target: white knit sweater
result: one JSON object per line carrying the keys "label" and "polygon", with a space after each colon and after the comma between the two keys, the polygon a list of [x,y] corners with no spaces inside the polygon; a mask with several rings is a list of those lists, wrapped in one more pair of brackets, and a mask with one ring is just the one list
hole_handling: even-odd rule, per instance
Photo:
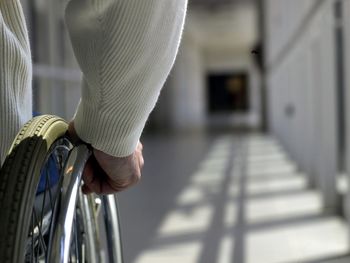
{"label": "white knit sweater", "polygon": [[[178,49],[186,11],[187,0],[71,0],[67,5],[65,18],[76,57],[83,73],[82,88],[82,97],[76,112],[74,121],[78,135],[85,141],[90,143],[96,148],[115,156],[125,156],[131,154],[134,150],[140,137],[146,121],[157,100],[159,93],[172,66]],[[32,74],[31,57],[23,15],[19,0],[0,1],[0,145],[1,149],[0,158],[2,162],[7,149],[19,129],[31,116],[32,107],[31,94],[31,78]]]}

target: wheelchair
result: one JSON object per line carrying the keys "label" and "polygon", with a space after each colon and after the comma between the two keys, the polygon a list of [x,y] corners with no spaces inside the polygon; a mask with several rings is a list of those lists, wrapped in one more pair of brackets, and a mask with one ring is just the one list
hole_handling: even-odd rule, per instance
{"label": "wheelchair", "polygon": [[115,195],[99,196],[95,194],[84,195],[81,191],[81,179],[84,166],[92,152],[90,147],[83,143],[74,145],[67,135],[68,124],[61,118],[50,115],[36,116],[23,127],[16,137],[0,171],[0,262],[5,263],[39,262],[58,263],[76,262],[81,263],[108,262],[119,263],[123,261],[119,214]]}

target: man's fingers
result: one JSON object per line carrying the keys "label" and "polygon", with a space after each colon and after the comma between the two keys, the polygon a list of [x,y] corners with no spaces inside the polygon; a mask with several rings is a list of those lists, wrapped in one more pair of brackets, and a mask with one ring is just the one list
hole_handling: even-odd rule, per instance
{"label": "man's fingers", "polygon": [[144,159],[141,153],[139,156],[138,154],[138,161],[139,169],[141,170],[143,168],[144,164]]}
{"label": "man's fingers", "polygon": [[[144,165],[144,161],[142,153],[143,145],[139,143],[133,154],[127,157],[118,158],[118,157],[105,156],[105,154],[97,151],[90,157],[84,169],[83,176],[82,176],[84,183],[82,190],[84,194],[88,194],[94,192],[98,194],[110,194],[121,191],[137,183],[141,177],[141,170]],[[103,164],[103,170],[102,168],[99,163]]]}
{"label": "man's fingers", "polygon": [[93,192],[87,185],[88,184],[84,184],[82,187],[82,192],[85,194],[89,194]]}
{"label": "man's fingers", "polygon": [[84,182],[84,183],[88,185],[92,183],[94,179],[94,173],[93,168],[91,164],[90,159],[89,159],[86,164],[83,172],[82,178]]}
{"label": "man's fingers", "polygon": [[96,194],[102,193],[102,185],[104,182],[104,173],[102,169],[97,169],[97,165],[98,166],[97,162],[93,156],[91,156],[87,162],[85,166],[84,171],[82,176],[83,182],[84,180],[83,193],[84,193],[88,194],[93,192],[98,193]]}
{"label": "man's fingers", "polygon": [[141,142],[139,142],[136,150],[135,153],[137,157],[139,167],[140,171],[143,167],[144,165],[144,160],[142,152],[143,148],[143,146]]}
{"label": "man's fingers", "polygon": [[137,144],[137,149],[141,151],[143,150],[143,145],[139,140],[138,146]]}
{"label": "man's fingers", "polygon": [[91,156],[85,166],[84,171],[82,176],[84,183],[82,190],[84,194],[96,193],[97,194],[111,194],[120,191],[124,189],[124,187],[119,185],[117,182],[111,181],[107,174],[103,170],[99,165],[96,159],[92,156]]}

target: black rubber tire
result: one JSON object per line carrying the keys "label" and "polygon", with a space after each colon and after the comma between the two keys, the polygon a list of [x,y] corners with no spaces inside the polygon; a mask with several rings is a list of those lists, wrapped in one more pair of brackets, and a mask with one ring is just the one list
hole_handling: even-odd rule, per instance
{"label": "black rubber tire", "polygon": [[26,124],[16,137],[3,166],[0,171],[0,263],[19,263],[24,262],[25,252],[25,243],[27,238],[30,225],[30,217],[33,207],[36,191],[40,177],[40,172],[52,144],[66,133],[68,126],[64,120],[55,116],[49,115],[42,115],[34,118]]}

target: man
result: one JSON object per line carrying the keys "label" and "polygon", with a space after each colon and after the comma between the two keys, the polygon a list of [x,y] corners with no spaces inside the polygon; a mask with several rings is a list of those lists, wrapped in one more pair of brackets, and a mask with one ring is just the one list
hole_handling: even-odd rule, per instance
{"label": "man", "polygon": [[[70,0],[66,8],[65,19],[77,60],[83,73],[82,88],[82,96],[73,121],[69,124],[69,132],[74,137],[78,137],[94,147],[94,157],[89,160],[83,174],[85,193],[93,192],[106,194],[120,191],[132,185],[139,180],[143,164],[142,145],[139,140],[146,121],[157,100],[161,88],[174,62],[182,32],[187,4],[186,0]],[[2,163],[8,148],[20,127],[31,118],[32,107],[31,96],[31,84],[32,70],[30,48],[22,10],[19,0],[0,0],[0,127],[1,131],[0,146],[1,150],[0,157]]]}

